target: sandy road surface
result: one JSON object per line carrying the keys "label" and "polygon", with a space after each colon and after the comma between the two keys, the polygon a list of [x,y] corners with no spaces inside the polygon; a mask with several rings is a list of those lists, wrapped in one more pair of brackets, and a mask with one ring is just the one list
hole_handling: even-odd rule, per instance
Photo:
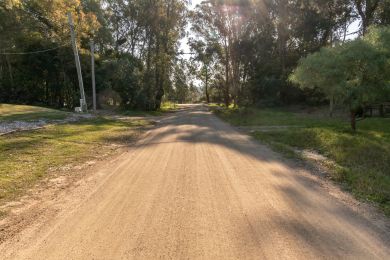
{"label": "sandy road surface", "polygon": [[129,152],[113,165],[108,164],[102,171],[107,174],[90,194],[85,194],[79,204],[28,236],[0,247],[3,258],[18,259],[245,259],[316,259],[320,258],[379,259],[390,259],[389,233],[346,207],[321,187],[317,181],[299,173],[293,167],[288,165],[277,155],[243,135],[198,106],[191,109],[174,114],[166,118]]}

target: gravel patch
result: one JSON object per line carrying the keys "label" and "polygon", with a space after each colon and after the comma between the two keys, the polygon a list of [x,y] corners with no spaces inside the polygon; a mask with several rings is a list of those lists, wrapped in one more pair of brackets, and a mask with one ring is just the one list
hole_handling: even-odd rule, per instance
{"label": "gravel patch", "polygon": [[53,124],[60,124],[79,121],[79,120],[84,119],[91,118],[95,117],[95,115],[89,114],[73,114],[71,115],[65,119],[61,120],[48,120],[42,119],[34,121],[14,121],[0,122],[0,135],[3,135],[12,133],[18,131],[23,131],[39,129],[45,127],[46,125]]}

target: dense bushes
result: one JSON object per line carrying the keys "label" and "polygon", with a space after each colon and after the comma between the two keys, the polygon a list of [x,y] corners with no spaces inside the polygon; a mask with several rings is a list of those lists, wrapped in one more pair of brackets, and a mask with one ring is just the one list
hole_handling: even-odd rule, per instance
{"label": "dense bushes", "polygon": [[355,129],[355,120],[357,112],[364,106],[377,102],[389,101],[390,97],[390,27],[370,28],[368,34],[363,38],[333,47],[324,48],[319,51],[304,58],[299,62],[299,65],[290,78],[294,82],[298,84],[303,88],[317,89],[326,95],[331,102],[331,112],[334,103],[340,103],[349,107],[351,114],[351,124],[353,129]]}

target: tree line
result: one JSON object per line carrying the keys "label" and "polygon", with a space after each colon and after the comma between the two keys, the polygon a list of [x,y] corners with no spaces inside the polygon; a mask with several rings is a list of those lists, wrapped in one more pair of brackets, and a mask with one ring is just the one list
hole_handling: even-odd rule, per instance
{"label": "tree line", "polygon": [[[72,108],[78,104],[79,94],[66,14],[70,11],[75,23],[85,86],[90,86],[91,82],[89,42],[92,38],[96,45],[96,80],[98,93],[116,92],[123,107],[152,110],[159,109],[164,98],[184,102],[197,98],[198,89],[195,85],[200,81],[204,101],[235,105],[318,104],[339,102],[334,97],[339,94],[340,84],[329,81],[317,82],[323,75],[311,73],[316,68],[322,72],[322,61],[311,60],[316,66],[302,60],[314,53],[319,53],[316,57],[342,57],[341,52],[349,46],[355,46],[349,55],[373,49],[380,50],[380,44],[372,43],[379,37],[388,45],[388,38],[377,36],[386,34],[386,30],[369,29],[374,26],[388,26],[390,22],[390,0],[207,0],[190,9],[191,0],[2,0],[0,5],[0,102],[13,102]],[[184,60],[180,50],[180,39],[185,38],[188,25],[191,31],[187,36],[192,56]],[[384,57],[384,52],[380,51],[360,58],[366,69],[377,68],[377,73],[382,73],[384,64],[367,65],[362,58]],[[367,76],[373,82],[388,83],[387,79]],[[359,70],[360,66],[349,66],[355,59],[340,64]],[[343,81],[351,84],[354,73],[350,73]],[[352,44],[350,39],[355,36],[366,39]],[[357,31],[350,31],[354,24],[359,23]],[[91,97],[91,88],[86,87],[87,97]],[[322,48],[339,50],[330,53]],[[49,50],[45,52],[33,53],[38,50]],[[298,66],[309,68],[306,72]],[[369,81],[364,78],[360,83]],[[327,67],[331,70],[332,64]]]}
{"label": "tree line", "polygon": [[[98,92],[113,90],[119,94],[121,104],[126,107],[154,110],[159,108],[164,94],[173,93],[174,84],[174,74],[180,74],[178,66],[178,40],[183,36],[187,14],[187,2],[179,0],[21,0],[6,0],[0,2],[0,101],[21,103],[40,104],[51,106],[72,108],[78,104],[79,96],[73,53],[71,48],[69,27],[66,14],[70,11],[74,20],[85,86],[90,86],[91,79],[89,42],[92,38],[96,45],[96,79]],[[34,53],[29,52],[48,49],[52,51]],[[91,97],[90,88],[86,87],[87,96]],[[186,85],[184,91],[189,91],[189,86]],[[183,87],[178,83],[178,88]]]}
{"label": "tree line", "polygon": [[[330,1],[314,0],[262,0],[256,1],[210,0],[201,2],[190,15],[192,20],[194,36],[190,40],[190,44],[196,55],[193,61],[200,77],[207,101],[217,101],[226,105],[287,104],[297,103],[314,104],[320,104],[334,100],[334,95],[329,96],[326,87],[331,88],[337,83],[328,79],[324,87],[319,87],[314,78],[303,87],[299,84],[304,82],[303,78],[290,76],[299,63],[301,59],[326,47],[332,48],[348,42],[353,38],[362,38],[368,33],[370,26],[385,26],[390,24],[390,0],[334,0]],[[341,74],[346,69],[352,69],[351,64],[344,63],[338,67]],[[373,59],[370,63],[375,63],[374,59],[379,58],[371,52],[372,56],[366,55],[365,59]],[[362,52],[369,51],[369,48],[364,49],[362,42],[356,42]],[[313,62],[307,68],[306,78],[310,77]],[[351,31],[355,24],[359,24],[355,31]],[[378,80],[377,84],[384,84],[385,80]],[[369,71],[371,65],[367,65],[365,70]],[[321,66],[317,63],[317,69],[322,70]],[[354,52],[359,52],[357,45]]]}

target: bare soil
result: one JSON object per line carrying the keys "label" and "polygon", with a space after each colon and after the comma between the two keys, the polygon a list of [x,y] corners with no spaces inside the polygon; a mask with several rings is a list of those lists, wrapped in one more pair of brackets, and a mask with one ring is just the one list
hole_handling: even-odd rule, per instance
{"label": "bare soil", "polygon": [[74,177],[61,176],[48,182],[47,189],[37,188],[38,192],[32,192],[31,202],[22,201],[20,208],[15,204],[13,214],[0,222],[0,254],[2,259],[198,259],[331,259],[338,258],[361,259],[388,259],[390,252],[389,221],[379,215],[365,213],[351,197],[344,197],[343,193],[295,162],[284,158],[223,122],[201,106],[187,106],[184,110],[164,117],[135,144],[125,149],[121,155],[82,167]]}

